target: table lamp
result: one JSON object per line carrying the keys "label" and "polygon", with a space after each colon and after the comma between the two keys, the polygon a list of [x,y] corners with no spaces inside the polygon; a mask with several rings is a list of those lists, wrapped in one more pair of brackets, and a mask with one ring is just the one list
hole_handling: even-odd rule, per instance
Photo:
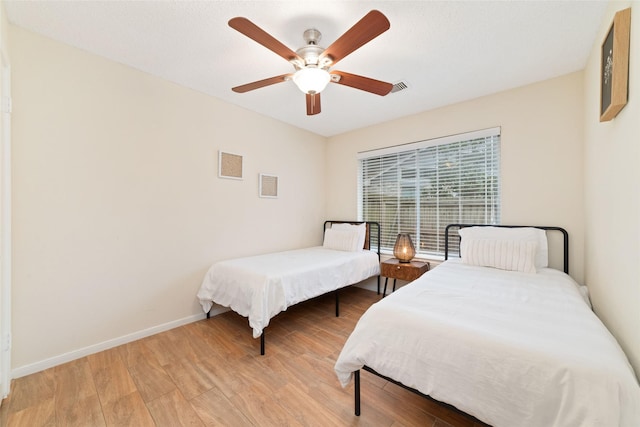
{"label": "table lamp", "polygon": [[413,244],[409,233],[400,233],[397,237],[394,247],[394,256],[402,263],[407,263],[411,261],[415,255],[415,248]]}

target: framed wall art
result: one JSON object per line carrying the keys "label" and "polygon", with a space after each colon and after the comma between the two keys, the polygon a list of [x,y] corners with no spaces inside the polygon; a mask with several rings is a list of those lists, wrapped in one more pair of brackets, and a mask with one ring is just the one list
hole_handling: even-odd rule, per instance
{"label": "framed wall art", "polygon": [[265,198],[278,198],[278,176],[269,174],[264,174],[260,173],[259,176],[259,196]]}
{"label": "framed wall art", "polygon": [[601,83],[600,122],[610,121],[619,113],[626,104],[628,99],[629,50],[630,42],[630,31],[631,9],[627,8],[616,13],[612,24],[602,44],[601,57]]}
{"label": "framed wall art", "polygon": [[220,151],[219,150],[218,159],[218,177],[223,178],[236,179],[243,180],[243,156],[236,154]]}

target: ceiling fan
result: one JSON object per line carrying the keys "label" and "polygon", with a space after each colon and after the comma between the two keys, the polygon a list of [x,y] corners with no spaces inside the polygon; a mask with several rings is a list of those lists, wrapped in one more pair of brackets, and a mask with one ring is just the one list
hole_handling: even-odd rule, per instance
{"label": "ceiling fan", "polygon": [[321,112],[320,93],[326,86],[330,82],[351,87],[382,96],[386,95],[392,90],[393,84],[357,75],[329,69],[348,55],[384,32],[390,28],[390,22],[380,11],[372,10],[327,48],[322,48],[318,44],[321,38],[321,33],[315,29],[306,30],[303,35],[306,45],[294,52],[269,34],[247,19],[243,17],[232,18],[227,24],[231,27],[287,60],[295,67],[295,72],[281,75],[257,81],[232,88],[234,92],[243,93],[274,84],[292,80],[306,96],[307,115],[314,115]]}

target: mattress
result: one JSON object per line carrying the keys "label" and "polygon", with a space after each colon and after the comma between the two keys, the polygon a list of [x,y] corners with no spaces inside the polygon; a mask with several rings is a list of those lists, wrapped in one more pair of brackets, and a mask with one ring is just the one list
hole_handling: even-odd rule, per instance
{"label": "mattress", "polygon": [[591,310],[583,288],[561,271],[544,268],[533,274],[466,265],[457,260],[449,260],[372,306],[362,317],[347,341],[335,365],[335,370],[342,386],[349,384],[353,372],[365,366],[434,398],[452,405],[493,426],[640,426],[640,388],[629,362],[614,338]]}
{"label": "mattress", "polygon": [[379,259],[377,253],[369,250],[353,251],[332,250],[320,246],[308,248],[234,259],[216,263],[207,271],[197,295],[204,312],[209,312],[213,303],[230,308],[239,314],[248,318],[255,339],[259,337],[271,318],[295,304],[326,293],[361,281],[379,274]]}

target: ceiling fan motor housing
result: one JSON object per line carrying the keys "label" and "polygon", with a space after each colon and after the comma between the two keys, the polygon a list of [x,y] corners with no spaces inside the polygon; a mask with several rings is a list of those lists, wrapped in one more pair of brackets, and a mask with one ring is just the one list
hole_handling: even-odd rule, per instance
{"label": "ceiling fan motor housing", "polygon": [[320,55],[326,50],[318,44],[322,37],[321,32],[316,29],[307,29],[303,34],[303,38],[307,44],[303,47],[299,48],[296,52],[304,61],[304,64],[294,64],[301,68],[309,66],[314,66],[327,69],[331,64],[332,61],[327,57],[320,59]]}

